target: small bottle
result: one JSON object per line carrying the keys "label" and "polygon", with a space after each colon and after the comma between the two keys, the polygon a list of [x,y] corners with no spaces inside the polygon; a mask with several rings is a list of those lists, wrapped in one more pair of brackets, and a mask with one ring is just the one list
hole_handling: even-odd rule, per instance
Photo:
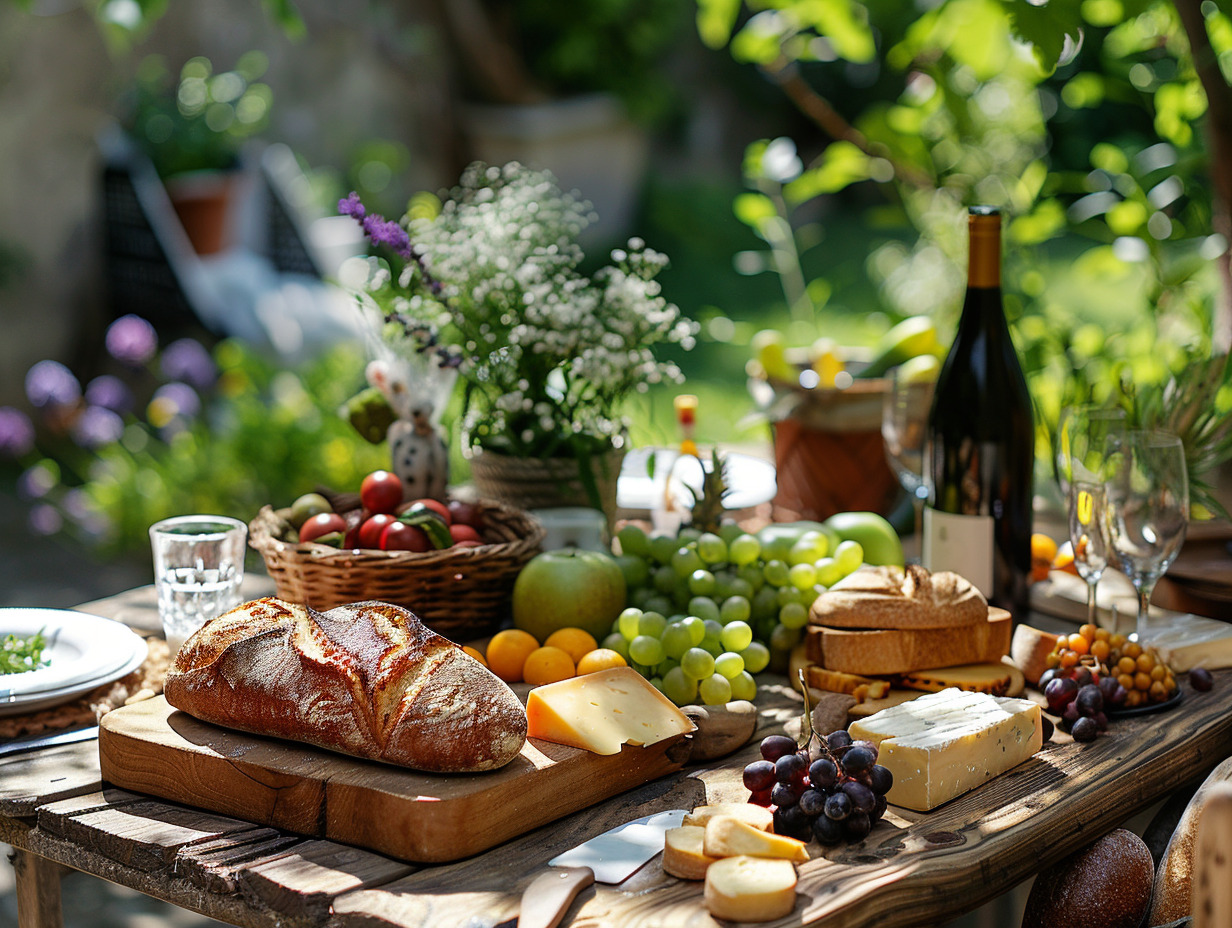
{"label": "small bottle", "polygon": [[969,210],[970,249],[967,290],[956,336],[940,372],[929,417],[924,469],[929,495],[923,514],[923,565],[932,571],[951,570],[967,578],[996,606],[1009,610],[1017,622],[1026,618],[1030,577],[1034,451],[1034,424],[1031,400],[1003,310],[1000,282],[1000,211],[991,207],[974,207]]}

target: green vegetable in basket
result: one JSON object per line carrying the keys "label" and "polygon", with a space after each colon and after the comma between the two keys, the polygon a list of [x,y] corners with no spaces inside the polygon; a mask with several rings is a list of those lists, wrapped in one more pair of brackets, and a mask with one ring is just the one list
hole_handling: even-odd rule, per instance
{"label": "green vegetable in basket", "polygon": [[48,661],[43,658],[43,652],[46,647],[46,641],[41,630],[29,636],[20,636],[13,634],[5,635],[0,644],[0,674],[9,674],[26,672],[46,665]]}

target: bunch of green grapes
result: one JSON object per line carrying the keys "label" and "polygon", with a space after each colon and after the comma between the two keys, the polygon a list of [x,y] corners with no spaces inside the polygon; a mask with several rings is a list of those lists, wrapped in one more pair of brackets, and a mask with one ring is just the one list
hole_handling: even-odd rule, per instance
{"label": "bunch of green grapes", "polygon": [[[862,566],[864,553],[860,543],[847,539],[831,548],[832,538],[821,531],[807,531],[794,538],[781,535],[766,536],[766,542],[734,525],[725,525],[716,535],[684,527],[678,534],[649,537],[638,526],[626,525],[617,533],[622,552],[617,559],[626,575],[629,608],[650,619],[651,630],[662,618],[663,631],[694,618],[711,631],[691,644],[709,652],[702,641],[721,641],[721,632],[736,622],[751,629],[753,643],[761,645],[770,659],[756,669],[741,671],[753,674],[768,667],[785,672],[790,652],[803,636],[811,604],[822,591]],[[630,651],[631,662],[651,670],[646,676],[666,682],[672,667],[660,670],[664,660],[681,660],[681,655],[661,657],[648,648],[641,659]],[[637,637],[660,637],[652,632],[634,632],[631,618],[624,627],[614,627],[604,646],[614,647],[618,635],[629,648]],[[700,684],[704,661],[699,657],[683,673]],[[739,655],[743,648],[727,648],[712,654],[716,659],[727,651]],[[711,690],[721,692],[721,684],[714,683]]]}

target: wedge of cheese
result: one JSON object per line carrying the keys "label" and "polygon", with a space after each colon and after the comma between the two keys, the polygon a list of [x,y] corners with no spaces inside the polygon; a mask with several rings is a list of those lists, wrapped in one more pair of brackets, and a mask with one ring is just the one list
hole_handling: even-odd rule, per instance
{"label": "wedge of cheese", "polygon": [[674,705],[631,667],[618,667],[536,687],[529,692],[526,706],[528,737],[576,747],[605,755],[618,754],[625,743],[644,746],[694,731],[697,726]]}
{"label": "wedge of cheese", "polygon": [[894,784],[886,797],[891,804],[926,812],[978,786],[1029,758],[1042,746],[1042,720],[1039,706],[1028,700],[1002,697],[950,688],[884,710],[864,719],[854,721],[848,729],[853,739],[867,739],[879,745],[879,763],[892,771]]}
{"label": "wedge of cheese", "polygon": [[709,866],[720,858],[706,855],[704,851],[705,827],[692,825],[684,825],[665,831],[665,845],[662,857],[662,867],[665,872],[682,879],[698,880],[704,879]]}
{"label": "wedge of cheese", "polygon": [[1170,617],[1159,632],[1153,632],[1148,644],[1155,648],[1166,664],[1176,672],[1186,672],[1198,666],[1211,670],[1232,667],[1232,623],[1186,614]]}
{"label": "wedge of cheese", "polygon": [[795,908],[797,877],[794,865],[789,860],[760,858],[748,856],[734,856],[715,861],[706,872],[703,899],[708,912],[716,918],[740,922],[763,922],[782,918],[790,914]]}
{"label": "wedge of cheese", "polygon": [[808,665],[805,669],[807,685],[815,689],[851,695],[859,702],[872,698],[883,698],[891,687],[888,680],[874,679],[854,674],[828,670],[816,665]]}

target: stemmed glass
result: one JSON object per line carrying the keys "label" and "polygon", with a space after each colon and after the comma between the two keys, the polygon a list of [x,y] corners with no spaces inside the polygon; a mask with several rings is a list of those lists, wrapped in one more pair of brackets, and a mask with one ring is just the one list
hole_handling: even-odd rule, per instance
{"label": "stemmed glass", "polygon": [[1155,584],[1178,554],[1185,538],[1189,508],[1187,469],[1183,444],[1177,436],[1163,431],[1130,431],[1121,436],[1112,436],[1108,442],[1107,474],[1105,485],[1110,546],[1138,593],[1137,637],[1140,642],[1149,641],[1156,629],[1150,625],[1148,606]]}
{"label": "stemmed glass", "polygon": [[934,380],[903,377],[898,368],[892,368],[887,376],[891,383],[883,399],[882,432],[887,460],[898,481],[911,498],[915,519],[915,533],[919,536],[923,502],[928,498],[929,490],[923,475],[923,461],[927,431],[927,422],[935,387]]}
{"label": "stemmed glass", "polygon": [[1087,623],[1096,625],[1096,594],[1098,584],[1107,565],[1108,551],[1108,536],[1106,518],[1106,496],[1103,483],[1107,442],[1110,436],[1125,434],[1126,413],[1122,408],[1085,405],[1065,409],[1058,432],[1058,470],[1068,503],[1068,529],[1076,569],[1087,585]]}

